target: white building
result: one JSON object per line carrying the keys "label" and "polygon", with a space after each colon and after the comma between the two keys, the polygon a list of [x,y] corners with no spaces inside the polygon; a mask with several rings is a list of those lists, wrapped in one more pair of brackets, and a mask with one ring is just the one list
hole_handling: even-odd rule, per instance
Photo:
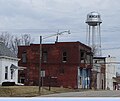
{"label": "white building", "polygon": [[97,89],[105,89],[105,61],[106,57],[94,57],[93,60],[93,70],[92,68],[93,74],[93,79],[94,81],[93,80],[94,84],[93,86]]}
{"label": "white building", "polygon": [[111,90],[115,90],[115,84],[116,82],[114,78],[116,78],[116,76],[117,68],[115,64],[116,59],[117,58],[113,57],[108,56],[107,58],[106,56],[106,76],[105,74],[106,80],[106,89]]}
{"label": "white building", "polygon": [[0,42],[0,85],[2,85],[6,84],[4,85],[12,83],[15,84],[13,83],[17,84],[18,80],[18,60],[19,60],[16,56],[16,55],[11,52],[4,44],[3,42]]}
{"label": "white building", "polygon": [[93,76],[94,84],[93,86],[97,89],[103,89],[110,90],[114,90],[116,89],[117,81],[115,80],[116,76],[117,68],[115,62],[116,64],[116,59],[117,58],[113,57],[107,56],[109,57],[94,57],[93,62],[93,72],[94,70],[93,74],[94,74]]}

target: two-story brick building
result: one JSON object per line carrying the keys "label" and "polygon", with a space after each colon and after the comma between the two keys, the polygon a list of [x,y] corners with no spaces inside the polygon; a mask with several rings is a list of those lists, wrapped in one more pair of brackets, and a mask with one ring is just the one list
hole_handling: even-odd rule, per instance
{"label": "two-story brick building", "polygon": [[[57,42],[54,44],[42,44],[42,65],[41,72],[43,75],[41,81],[44,86],[57,86],[61,87],[61,86],[65,87],[76,88],[90,88],[92,62],[92,55],[91,48],[79,42]],[[28,67],[23,71],[19,71],[19,81],[21,81],[21,77],[25,85],[38,85],[39,77],[39,73],[40,55],[40,44],[32,44],[28,46],[19,46],[18,49],[18,58],[22,59],[19,62],[19,66]],[[22,77],[20,76],[21,74],[22,72]]]}

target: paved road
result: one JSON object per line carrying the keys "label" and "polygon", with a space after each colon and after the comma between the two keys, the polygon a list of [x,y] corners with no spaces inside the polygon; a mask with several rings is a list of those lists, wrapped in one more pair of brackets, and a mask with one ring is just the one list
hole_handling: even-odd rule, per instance
{"label": "paved road", "polygon": [[44,95],[41,97],[120,97],[120,90],[116,90],[118,91],[115,90],[113,91],[88,91],[78,92],[74,92],[62,93],[56,94]]}

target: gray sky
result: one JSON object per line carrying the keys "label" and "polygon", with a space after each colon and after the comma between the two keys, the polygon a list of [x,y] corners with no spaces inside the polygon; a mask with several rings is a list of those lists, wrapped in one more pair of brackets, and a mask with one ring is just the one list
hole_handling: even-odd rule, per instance
{"label": "gray sky", "polygon": [[[101,25],[102,43],[102,48],[109,48],[120,47],[120,41],[119,37],[120,31],[120,0],[0,0],[0,32],[7,31],[10,33],[30,33],[32,37],[34,37],[36,43],[40,42],[39,41],[39,35],[46,36],[53,34],[56,34],[58,30],[61,31],[67,30],[71,30],[71,34],[70,35],[63,33],[65,34],[59,37],[59,41],[79,41],[85,43],[86,41],[86,22],[85,24],[86,16],[87,14],[93,11],[97,11],[101,14],[101,18],[103,22]],[[120,59],[120,49],[114,49],[110,50],[103,50],[102,52],[105,57],[109,54],[112,56],[116,56],[119,61]],[[47,39],[43,41],[45,42],[53,42],[55,41],[55,37]]]}

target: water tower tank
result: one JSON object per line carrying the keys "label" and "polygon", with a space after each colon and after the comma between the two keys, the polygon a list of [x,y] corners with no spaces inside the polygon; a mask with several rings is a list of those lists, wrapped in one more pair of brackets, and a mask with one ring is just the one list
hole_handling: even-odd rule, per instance
{"label": "water tower tank", "polygon": [[86,23],[90,26],[97,26],[97,25],[102,23],[100,14],[97,12],[92,12],[88,14],[87,13],[87,18]]}

